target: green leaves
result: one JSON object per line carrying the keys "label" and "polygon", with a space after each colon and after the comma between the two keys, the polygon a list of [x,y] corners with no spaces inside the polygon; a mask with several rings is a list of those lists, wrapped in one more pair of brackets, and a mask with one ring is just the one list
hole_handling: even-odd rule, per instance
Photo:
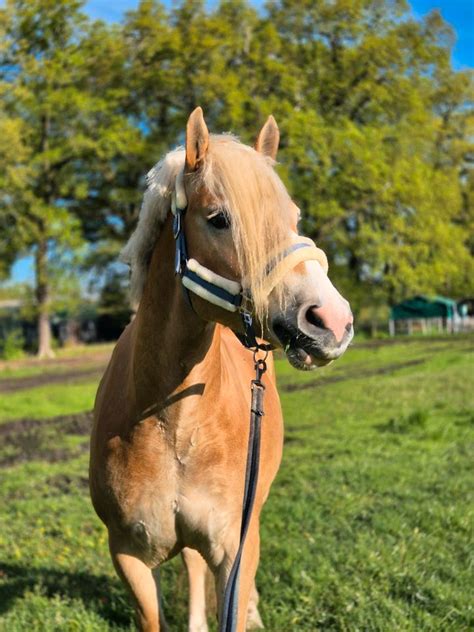
{"label": "green leaves", "polygon": [[[71,237],[102,244],[95,250],[112,255],[133,230],[140,204],[143,176],[168,148],[182,142],[186,117],[195,106],[202,105],[212,131],[232,130],[251,143],[267,114],[274,113],[282,133],[278,169],[303,213],[302,227],[328,251],[333,276],[345,285],[359,285],[353,293],[369,301],[376,290],[390,300],[415,292],[472,293],[473,175],[472,75],[468,72],[454,72],[449,61],[454,33],[436,11],[416,21],[402,0],[272,1],[265,12],[258,12],[244,1],[223,1],[211,11],[202,2],[182,1],[168,11],[157,0],[144,0],[116,26],[87,20],[77,0],[23,2],[10,0],[0,12],[0,157],[5,167],[0,174],[0,209],[3,214],[1,231],[10,232],[9,249],[16,253],[32,246],[40,235],[57,243],[72,244]],[[58,222],[64,222],[65,231],[57,230]]]}

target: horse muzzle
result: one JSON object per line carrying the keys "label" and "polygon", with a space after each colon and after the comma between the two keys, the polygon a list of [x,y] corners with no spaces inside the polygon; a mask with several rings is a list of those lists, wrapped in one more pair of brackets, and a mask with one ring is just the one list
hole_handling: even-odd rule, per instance
{"label": "horse muzzle", "polygon": [[305,305],[299,308],[297,314],[290,316],[277,316],[272,323],[272,329],[292,366],[300,370],[309,370],[326,365],[338,358],[344,353],[353,337],[353,319],[352,314],[347,303],[347,308],[339,313],[331,313],[324,308],[313,305]]}

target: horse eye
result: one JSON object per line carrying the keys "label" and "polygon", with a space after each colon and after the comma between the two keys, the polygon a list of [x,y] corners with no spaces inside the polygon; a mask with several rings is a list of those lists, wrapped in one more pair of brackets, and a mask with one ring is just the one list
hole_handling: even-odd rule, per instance
{"label": "horse eye", "polygon": [[230,221],[227,215],[223,212],[220,212],[208,218],[207,221],[215,228],[219,230],[226,229],[230,228]]}

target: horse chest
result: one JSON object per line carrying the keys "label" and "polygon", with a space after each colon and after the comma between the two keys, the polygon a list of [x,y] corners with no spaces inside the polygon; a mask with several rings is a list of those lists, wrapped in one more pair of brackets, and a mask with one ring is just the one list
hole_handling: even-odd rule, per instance
{"label": "horse chest", "polygon": [[241,485],[243,480],[244,454],[241,448],[247,440],[236,431],[229,437],[216,432],[216,422],[211,420],[208,428],[198,424],[191,427],[187,432],[167,433],[162,423],[154,417],[141,423],[130,442],[122,442],[117,439],[112,447],[108,467],[115,473],[111,481],[122,516],[122,523],[143,558],[153,562],[165,559],[184,546],[192,546],[212,552],[219,550],[238,517],[241,503]]}

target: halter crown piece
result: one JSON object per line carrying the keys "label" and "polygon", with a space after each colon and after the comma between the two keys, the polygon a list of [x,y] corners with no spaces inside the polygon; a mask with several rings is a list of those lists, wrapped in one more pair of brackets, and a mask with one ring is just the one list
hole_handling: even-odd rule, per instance
{"label": "halter crown piece", "polygon": [[[243,344],[250,348],[262,346],[257,343],[253,328],[251,315],[245,308],[243,304],[252,300],[240,283],[221,276],[202,265],[195,259],[188,257],[183,224],[183,220],[187,207],[187,199],[184,184],[184,171],[180,171],[176,178],[175,188],[172,194],[171,207],[173,218],[173,232],[176,244],[175,257],[175,273],[180,275],[188,302],[192,308],[189,292],[192,292],[211,303],[230,312],[241,311],[245,335],[236,334]],[[311,239],[299,236],[299,241],[290,245],[281,253],[275,252],[274,256],[270,258],[263,272],[265,278],[264,291],[269,294],[283,277],[292,269],[303,261],[314,260],[318,261],[327,273],[328,263],[325,253],[315,245]]]}

